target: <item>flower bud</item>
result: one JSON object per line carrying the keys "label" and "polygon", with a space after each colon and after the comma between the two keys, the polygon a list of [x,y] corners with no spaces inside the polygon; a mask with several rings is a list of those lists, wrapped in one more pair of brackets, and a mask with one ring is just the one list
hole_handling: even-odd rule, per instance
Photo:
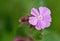
{"label": "flower bud", "polygon": [[29,18],[28,17],[24,17],[20,19],[19,18],[19,22],[28,22]]}

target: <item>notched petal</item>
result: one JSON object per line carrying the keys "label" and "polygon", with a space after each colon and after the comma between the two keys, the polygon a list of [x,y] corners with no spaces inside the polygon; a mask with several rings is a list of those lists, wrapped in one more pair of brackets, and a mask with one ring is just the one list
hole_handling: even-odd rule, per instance
{"label": "notched petal", "polygon": [[34,8],[31,9],[31,14],[35,16],[38,16],[39,14],[38,10]]}
{"label": "notched petal", "polygon": [[50,15],[51,13],[50,9],[46,7],[39,7],[40,14],[45,15]]}
{"label": "notched petal", "polygon": [[36,25],[37,23],[37,18],[35,17],[29,17],[29,23],[33,25]]}

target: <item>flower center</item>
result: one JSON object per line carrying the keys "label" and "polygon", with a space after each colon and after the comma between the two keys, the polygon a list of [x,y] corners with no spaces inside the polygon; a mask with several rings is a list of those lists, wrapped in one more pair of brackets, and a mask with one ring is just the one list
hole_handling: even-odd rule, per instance
{"label": "flower center", "polygon": [[37,18],[40,20],[44,19],[43,18],[41,15]]}

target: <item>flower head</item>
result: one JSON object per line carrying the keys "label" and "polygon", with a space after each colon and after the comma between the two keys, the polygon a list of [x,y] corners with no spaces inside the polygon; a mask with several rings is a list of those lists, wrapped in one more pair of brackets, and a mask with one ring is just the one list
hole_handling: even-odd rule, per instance
{"label": "flower head", "polygon": [[14,41],[27,41],[23,38],[15,38]]}
{"label": "flower head", "polygon": [[50,16],[51,12],[47,7],[39,7],[39,12],[37,9],[33,8],[31,10],[31,14],[34,16],[29,17],[29,23],[35,26],[36,29],[39,30],[43,29],[50,26],[51,18],[51,14]]}

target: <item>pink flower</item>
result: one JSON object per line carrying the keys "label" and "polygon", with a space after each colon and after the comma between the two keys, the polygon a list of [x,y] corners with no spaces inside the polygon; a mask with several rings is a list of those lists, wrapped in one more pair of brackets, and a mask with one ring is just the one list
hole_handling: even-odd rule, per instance
{"label": "pink flower", "polygon": [[51,18],[51,14],[50,16],[51,12],[47,7],[39,7],[39,13],[37,9],[33,8],[31,10],[31,14],[34,16],[29,17],[29,23],[35,26],[36,29],[39,30],[46,28],[50,26]]}
{"label": "pink flower", "polygon": [[27,41],[23,38],[15,38],[14,41]]}
{"label": "pink flower", "polygon": [[15,38],[14,41],[19,41],[19,38]]}

